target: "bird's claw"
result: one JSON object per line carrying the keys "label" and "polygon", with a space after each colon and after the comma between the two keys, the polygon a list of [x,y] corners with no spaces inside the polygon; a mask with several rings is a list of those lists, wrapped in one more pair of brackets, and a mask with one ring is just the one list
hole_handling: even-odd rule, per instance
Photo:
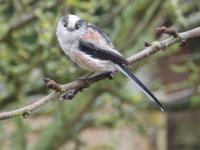
{"label": "bird's claw", "polygon": [[71,90],[67,92],[66,92],[61,95],[61,100],[72,100],[73,98],[76,94],[77,93],[76,90]]}
{"label": "bird's claw", "polygon": [[108,72],[108,79],[112,80],[113,78],[114,80],[115,73],[116,72]]}

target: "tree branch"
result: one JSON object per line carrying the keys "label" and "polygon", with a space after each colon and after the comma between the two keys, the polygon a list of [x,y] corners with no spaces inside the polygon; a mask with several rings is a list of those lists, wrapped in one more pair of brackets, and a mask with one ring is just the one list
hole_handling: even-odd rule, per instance
{"label": "tree branch", "polygon": [[[65,99],[71,99],[79,92],[96,82],[107,78],[111,78],[109,73],[103,73],[105,74],[101,74],[89,77],[89,78],[81,80],[76,80],[70,83],[65,84],[61,85],[52,80],[48,79],[44,80],[47,87],[48,88],[54,90],[53,92],[41,99],[27,106],[17,109],[11,111],[5,112],[0,113],[0,120],[3,120],[15,117],[21,115],[25,117],[29,116],[31,112],[32,111],[54,100],[59,99],[59,97],[63,95]],[[175,29],[174,32],[168,32],[164,31],[162,32],[171,35],[171,37],[162,41],[156,41],[150,44],[143,50],[132,56],[128,58],[128,61],[132,64],[134,64],[147,57],[161,50],[164,50],[173,44],[187,40],[191,38],[200,37],[200,27],[181,33],[173,33],[177,31]]]}

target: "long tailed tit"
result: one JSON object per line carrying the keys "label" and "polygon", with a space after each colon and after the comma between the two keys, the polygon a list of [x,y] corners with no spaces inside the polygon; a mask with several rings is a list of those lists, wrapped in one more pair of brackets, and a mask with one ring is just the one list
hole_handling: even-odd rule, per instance
{"label": "long tailed tit", "polygon": [[121,71],[124,75],[133,80],[137,83],[148,96],[158,104],[163,112],[165,111],[164,107],[161,104],[151,91],[132,73],[128,69],[129,62],[126,59],[113,45],[106,33],[104,32],[96,26],[88,23],[86,21],[75,15],[68,15],[60,18],[58,22],[56,34],[60,45],[65,54],[69,56],[73,61],[83,68],[90,71],[99,73],[108,72],[113,72],[117,70]]}

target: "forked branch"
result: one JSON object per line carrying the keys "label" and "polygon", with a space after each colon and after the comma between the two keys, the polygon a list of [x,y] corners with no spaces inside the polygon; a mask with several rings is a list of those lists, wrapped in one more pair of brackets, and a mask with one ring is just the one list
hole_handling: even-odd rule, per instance
{"label": "forked branch", "polygon": [[[52,80],[48,79],[44,80],[47,87],[48,88],[53,90],[50,94],[40,99],[32,104],[26,106],[21,108],[5,112],[1,112],[0,115],[0,120],[3,120],[15,117],[21,115],[25,117],[29,116],[32,111],[52,101],[59,99],[62,95],[64,99],[72,99],[78,92],[83,90],[83,89],[88,87],[94,83],[101,80],[108,78],[110,78],[110,74],[108,73],[103,73],[105,74],[101,74],[93,76],[92,76],[84,80],[76,80],[72,82],[62,85],[59,84]],[[191,38],[200,37],[200,27],[195,28],[191,30],[185,32],[179,33],[173,28],[168,28],[162,27],[158,29],[158,31],[167,34],[169,34],[171,37],[162,41],[156,41],[152,43],[147,43],[144,45],[148,46],[143,50],[132,56],[128,58],[128,61],[132,64],[134,64],[151,55],[161,50],[164,50],[170,46],[175,43],[180,43]]]}

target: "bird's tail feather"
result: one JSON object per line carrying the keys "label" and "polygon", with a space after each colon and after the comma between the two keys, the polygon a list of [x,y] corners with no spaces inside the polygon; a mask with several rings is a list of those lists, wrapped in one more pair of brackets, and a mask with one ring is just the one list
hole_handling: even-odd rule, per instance
{"label": "bird's tail feather", "polygon": [[165,110],[163,106],[162,105],[154,95],[141,81],[131,72],[130,72],[126,66],[121,64],[117,64],[117,68],[125,75],[132,80],[134,80],[145,93],[154,101],[159,105],[161,110],[164,112],[165,112]]}

